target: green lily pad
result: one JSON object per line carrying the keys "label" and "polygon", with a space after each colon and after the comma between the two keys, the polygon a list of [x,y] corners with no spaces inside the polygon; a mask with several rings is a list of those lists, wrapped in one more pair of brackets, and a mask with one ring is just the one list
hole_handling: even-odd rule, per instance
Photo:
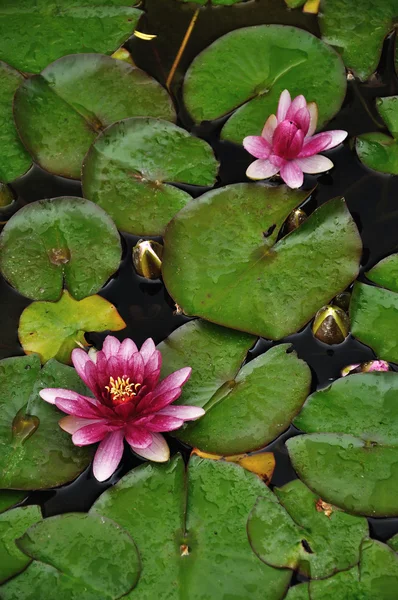
{"label": "green lily pad", "polygon": [[2,598],[6,600],[32,600],[36,598],[43,600],[53,600],[55,592],[58,598],[78,598],[82,600],[115,600],[124,596],[136,586],[141,570],[140,558],[135,545],[129,534],[117,524],[105,518],[84,514],[73,513],[49,518],[34,525],[17,541],[18,546],[26,556],[34,560],[22,574],[7,583],[1,588]]}
{"label": "green lily pad", "polygon": [[253,550],[263,562],[273,567],[296,569],[301,573],[313,579],[322,579],[328,577],[336,572],[346,570],[359,562],[361,541],[369,535],[367,519],[346,514],[334,507],[330,507],[331,514],[325,514],[317,505],[319,497],[310,490],[299,480],[295,480],[274,491],[279,500],[279,504],[267,497],[260,498],[249,517],[248,526],[248,535]]}
{"label": "green lily pad", "polygon": [[65,177],[80,179],[83,159],[99,133],[106,127],[121,119],[129,117],[152,116],[174,121],[176,117],[171,98],[159,83],[142,71],[124,62],[104,55],[90,54],[83,54],[63,57],[44,69],[41,74],[28,79],[20,86],[15,95],[14,110],[15,122],[20,136],[25,146],[37,163],[46,170]]}
{"label": "green lily pad", "polygon": [[184,84],[184,102],[193,119],[197,122],[216,119],[233,113],[222,130],[222,138],[240,144],[246,135],[260,135],[266,119],[270,114],[275,114],[280,94],[286,88],[294,96],[302,93],[307,100],[317,102],[319,110],[318,128],[322,128],[340,109],[346,92],[346,77],[343,62],[334,50],[308,32],[294,27],[279,25],[261,25],[234,30],[216,41],[195,58],[187,73]]}
{"label": "green lily pad", "polygon": [[126,327],[126,323],[122,319],[114,305],[98,295],[91,296],[79,301],[74,300],[65,289],[60,300],[55,303],[49,302],[35,302],[29,305],[23,312],[20,318],[18,333],[20,342],[26,354],[37,353],[40,357],[42,364],[53,358],[67,364],[71,362],[71,353],[73,349],[83,345],[88,346],[85,336],[85,332],[118,331]]}
{"label": "green lily pad", "polygon": [[396,333],[398,330],[398,293],[357,282],[354,287],[350,305],[351,326],[352,334],[363,343],[371,347],[379,358],[393,362],[398,363],[398,339]]}
{"label": "green lily pad", "polygon": [[171,296],[186,314],[200,316],[215,323],[276,340],[295,332],[305,325],[322,305],[327,304],[333,296],[345,289],[358,273],[361,250],[360,236],[343,199],[337,198],[321,206],[297,229],[277,242],[277,237],[285,220],[293,209],[304,201],[309,192],[289,190],[286,186],[271,187],[259,184],[235,184],[208,192],[182,209],[169,225],[165,234],[162,267],[164,281]]}
{"label": "green lily pad", "polygon": [[55,301],[60,298],[64,285],[76,300],[97,293],[119,266],[121,258],[121,246],[119,234],[113,222],[105,212],[86,199],[69,197],[61,197],[29,204],[15,214],[8,222],[0,236],[0,270],[9,283],[29,299]]}
{"label": "green lily pad", "polygon": [[393,516],[398,514],[398,374],[391,372],[359,373],[339,379],[326,389],[316,392],[309,397],[300,415],[295,419],[294,424],[309,435],[295,437],[286,442],[293,465],[302,480],[323,499],[351,512],[373,516]]}
{"label": "green lily pad", "polygon": [[17,71],[4,62],[0,61],[0,113],[1,117],[0,138],[0,181],[6,183],[12,181],[26,172],[31,167],[31,159],[21,142],[15,127],[12,104],[14,95],[17,88],[24,80],[23,76]]}
{"label": "green lily pad", "polygon": [[9,186],[5,184],[0,182],[0,215],[3,216],[4,210],[4,209],[8,209],[13,202],[14,202],[14,195],[10,187]]}
{"label": "green lily pad", "polygon": [[42,519],[40,508],[37,506],[25,506],[27,507],[18,508],[8,511],[0,515],[0,584],[25,569],[32,560],[19,549],[15,542],[16,539],[23,535],[30,526]]}
{"label": "green lily pad", "polygon": [[[266,446],[288,427],[293,417],[297,414],[307,397],[311,381],[311,374],[307,365],[292,352],[289,344],[283,344],[275,347],[251,361],[240,369],[240,364],[253,340],[239,339],[239,334],[223,333],[221,328],[200,323],[195,326],[188,324],[179,329],[160,347],[164,360],[163,374],[169,374],[184,364],[193,367],[194,377],[175,404],[192,404],[205,408],[206,414],[199,420],[188,424],[174,433],[177,437],[190,445],[212,454],[230,455],[247,452]],[[224,336],[230,344],[226,346],[219,344]],[[196,346],[195,357],[191,352]],[[219,356],[222,350],[225,357]]]}
{"label": "green lily pad", "polygon": [[319,22],[323,40],[330,45],[335,46],[341,55],[346,66],[354,71],[362,80],[366,80],[376,69],[380,59],[384,38],[392,30],[397,21],[397,0],[385,0],[378,2],[371,0],[323,0],[320,7]]}
{"label": "green lily pad", "polygon": [[379,113],[385,122],[392,136],[379,132],[363,134],[356,139],[356,151],[361,161],[368,167],[377,171],[397,175],[398,173],[398,96],[392,96],[390,97],[377,99],[376,106]]}
{"label": "green lily pad", "polygon": [[287,594],[284,600],[311,600],[309,593],[309,583],[300,583],[302,584],[295,585],[289,589]]}
{"label": "green lily pad", "polygon": [[216,6],[221,5],[232,5],[246,0],[179,0],[180,2],[187,3],[191,3],[198,4],[204,6],[208,4],[211,4]]}
{"label": "green lily pad", "polygon": [[191,195],[169,183],[186,184],[201,186],[211,186],[215,183],[219,165],[210,146],[204,141],[191,135],[184,130],[166,121],[149,118],[134,118],[118,122],[99,135],[84,161],[82,181],[85,196],[98,204],[112,216],[118,228],[129,233],[144,235],[160,235],[173,216],[191,200]]}
{"label": "green lily pad", "polygon": [[26,497],[26,493],[12,490],[0,490],[0,513],[1,513],[9,509],[22,502]]}
{"label": "green lily pad", "polygon": [[117,484],[102,495],[91,510],[91,514],[107,516],[123,526],[135,539],[142,559],[143,569],[137,588],[128,595],[128,599],[151,600],[158,597],[170,600],[217,600],[229,598],[236,600],[257,600],[278,600],[284,597],[291,575],[289,570],[272,568],[259,561],[250,547],[246,531],[247,517],[258,496],[273,496],[258,477],[235,464],[191,457],[186,475],[182,458],[176,455],[168,464],[160,465],[145,464],[133,470]]}
{"label": "green lily pad", "polygon": [[371,281],[382,287],[386,288],[394,292],[398,293],[398,253],[389,256],[382,260],[369,271],[366,273],[366,277]]}
{"label": "green lily pad", "polygon": [[311,600],[395,600],[397,595],[398,579],[398,556],[386,544],[366,538],[362,544],[359,568],[355,567],[347,571],[338,573],[330,578],[320,581],[310,581],[309,586]]}
{"label": "green lily pad", "polygon": [[396,552],[398,552],[398,534],[397,534],[388,540],[388,545]]}
{"label": "green lily pad", "polygon": [[39,396],[39,390],[48,387],[55,387],[71,389],[87,395],[87,390],[74,369],[53,361],[48,362],[41,370],[39,356],[32,356],[12,358],[0,361],[0,488],[26,490],[50,488],[64,484],[76,478],[89,464],[93,453],[90,447],[79,448],[74,446],[69,435],[60,429],[58,422],[62,415],[55,407],[43,401]]}
{"label": "green lily pad", "polygon": [[92,52],[110,54],[125,42],[132,34],[143,11],[131,7],[132,2],[128,0],[17,0],[2,0],[0,11],[0,58],[21,71],[32,73],[38,73],[50,63],[66,54],[75,54],[88,51]]}

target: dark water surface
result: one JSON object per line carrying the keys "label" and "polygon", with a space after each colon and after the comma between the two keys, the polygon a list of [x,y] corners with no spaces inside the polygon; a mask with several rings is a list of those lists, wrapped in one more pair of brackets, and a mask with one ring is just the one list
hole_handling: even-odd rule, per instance
{"label": "dark water surface", "polygon": [[[398,250],[398,178],[371,172],[359,162],[350,140],[337,150],[328,152],[335,165],[331,173],[317,178],[309,176],[306,185],[309,189],[317,180],[319,185],[304,209],[309,212],[333,197],[343,195],[359,228],[364,246],[361,275],[382,258]],[[157,344],[188,319],[174,314],[175,306],[160,281],[149,282],[135,274],[131,260],[131,248],[139,238],[123,234],[123,261],[118,272],[100,293],[114,304],[127,324],[127,328],[116,335],[121,339],[131,337],[139,344],[151,336]],[[178,102],[179,124],[191,129],[190,123],[179,102],[181,75],[194,57],[210,43],[228,31],[244,26],[268,23],[280,23],[298,26],[315,34],[319,34],[316,16],[303,14],[300,10],[288,11],[282,0],[254,0],[235,6],[202,9],[182,63],[181,72],[177,73],[174,91]],[[134,38],[127,45],[137,64],[163,84],[193,13],[193,5],[180,4],[174,0],[146,0],[147,14],[140,20],[139,31],[156,34],[158,38],[150,43]],[[342,110],[327,128],[347,130],[350,138],[358,134],[384,128],[373,106],[375,97],[398,94],[398,82],[393,64],[394,40],[392,35],[386,42],[378,71],[369,82],[362,84],[354,80],[349,81],[347,95]],[[303,331],[277,343],[290,341],[302,359],[308,363],[313,373],[313,389],[323,387],[338,377],[342,366],[375,358],[372,350],[350,337],[341,345],[327,346],[314,339],[308,325]],[[31,493],[27,503],[40,503],[46,516],[72,511],[87,511],[101,492],[114,483],[129,470],[142,462],[126,449],[122,463],[112,479],[102,484],[95,481],[89,468],[74,482],[56,490]],[[36,167],[12,185],[19,196],[18,206],[41,199],[66,195],[81,196],[81,184],[50,175]],[[252,159],[244,150],[229,143],[218,141],[220,124],[204,124],[192,131],[211,143],[222,165],[217,186],[246,180],[245,171]],[[16,336],[21,311],[30,303],[0,279],[0,358],[24,354]],[[295,477],[283,442],[298,432],[293,426],[266,449],[275,452],[277,464],[272,484],[281,485]],[[398,519],[369,519],[372,536],[383,541],[398,532]],[[266,350],[275,343],[260,339],[251,353],[252,358]],[[170,439],[172,451],[180,450],[188,458],[190,449]],[[88,340],[99,348],[105,335],[89,335]],[[195,196],[201,195],[204,188],[186,188]]]}

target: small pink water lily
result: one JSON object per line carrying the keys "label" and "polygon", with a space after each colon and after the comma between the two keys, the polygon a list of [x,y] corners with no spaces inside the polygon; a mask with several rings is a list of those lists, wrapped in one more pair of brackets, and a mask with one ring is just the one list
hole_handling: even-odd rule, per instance
{"label": "small pink water lily", "polygon": [[170,455],[168,445],[161,433],[178,429],[187,421],[201,417],[205,411],[195,406],[171,405],[181,394],[181,388],[191,376],[191,367],[186,367],[174,372],[159,382],[162,358],[152,339],[147,339],[139,351],[132,339],[125,339],[122,343],[113,336],[107,336],[100,352],[92,354],[76,348],[72,353],[72,362],[79,376],[94,394],[95,398],[84,396],[71,390],[54,388],[43,389],[39,394],[43,399],[69,415],[58,422],[61,428],[72,435],[72,441],[77,446],[83,446],[99,442],[93,465],[94,476],[100,481],[108,479],[119,465],[123,452],[125,439],[137,455],[156,462],[166,462]]}
{"label": "small pink water lily", "polygon": [[340,130],[333,130],[314,135],[317,126],[318,110],[315,102],[307,103],[304,95],[298,95],[292,102],[289,90],[284,90],[280,97],[276,115],[271,115],[266,122],[261,136],[248,136],[244,138],[243,145],[250,154],[257,158],[247,169],[246,174],[249,179],[259,180],[271,177],[278,173],[287,185],[292,188],[299,188],[303,183],[305,173],[315,174],[329,170],[333,167],[332,161],[328,158],[317,153],[334,147],[341,143],[347,136],[347,132]]}

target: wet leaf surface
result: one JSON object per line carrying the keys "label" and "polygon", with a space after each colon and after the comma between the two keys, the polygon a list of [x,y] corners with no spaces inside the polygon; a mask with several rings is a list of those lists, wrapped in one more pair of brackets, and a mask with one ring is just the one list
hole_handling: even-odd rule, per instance
{"label": "wet leaf surface", "polygon": [[130,117],[148,116],[174,121],[176,116],[171,99],[166,91],[157,81],[139,69],[124,62],[104,55],[92,54],[82,54],[63,57],[44,69],[41,74],[25,80],[16,93],[14,104],[15,121],[20,136],[36,163],[49,172],[75,179],[80,179],[83,159],[99,133],[116,121]]}
{"label": "wet leaf surface", "polygon": [[359,562],[359,558],[361,542],[369,533],[366,519],[346,514],[335,507],[330,507],[331,514],[326,513],[318,506],[319,497],[310,490],[299,480],[295,480],[280,488],[273,489],[280,503],[268,497],[261,498],[252,511],[248,523],[248,535],[252,548],[259,558],[267,564],[274,567],[296,569],[301,573],[313,579],[325,578],[339,571],[346,570]]}
{"label": "wet leaf surface", "polygon": [[25,569],[31,561],[31,558],[22,552],[15,543],[15,540],[24,534],[29,527],[43,518],[39,506],[28,506],[11,510],[0,515],[0,584]]}
{"label": "wet leaf surface", "polygon": [[339,110],[344,98],[346,89],[345,68],[339,56],[319,39],[303,30],[292,27],[277,25],[261,25],[256,27],[242,28],[224,35],[196,57],[188,70],[184,85],[184,102],[193,119],[197,122],[216,119],[233,113],[222,130],[222,138],[240,144],[246,135],[260,135],[266,118],[271,114],[275,114],[280,93],[288,88],[292,96],[303,94],[307,100],[317,102],[319,109],[319,129]]}
{"label": "wet leaf surface", "polygon": [[55,387],[71,389],[87,395],[87,390],[73,369],[52,360],[41,370],[39,356],[33,356],[12,358],[0,361],[0,488],[28,490],[54,487],[71,481],[87,467],[92,457],[91,447],[78,448],[73,445],[70,436],[59,428],[58,422],[63,415],[58,409],[39,398],[39,390],[48,387]]}
{"label": "wet leaf surface", "polygon": [[0,513],[1,513],[18,504],[23,501],[26,497],[26,493],[12,490],[0,490]]}
{"label": "wet leaf surface", "polygon": [[205,141],[192,136],[186,131],[166,121],[149,118],[125,119],[114,124],[99,136],[86,157],[83,168],[83,189],[85,196],[98,204],[111,215],[118,228],[129,233],[140,235],[161,235],[170,219],[191,199],[190,194],[170,184],[187,184],[199,186],[211,186],[215,183],[218,170],[218,163],[214,156],[212,149]]}
{"label": "wet leaf surface", "polygon": [[371,269],[366,275],[367,278],[374,283],[380,286],[388,289],[394,292],[398,293],[398,253],[389,256],[382,260]]}
{"label": "wet leaf surface", "polygon": [[307,192],[289,190],[286,186],[270,187],[259,184],[236,184],[208,192],[181,210],[166,229],[162,268],[164,281],[171,296],[186,314],[200,316],[213,322],[275,340],[297,331],[307,323],[320,307],[345,288],[357,276],[361,251],[361,242],[356,226],[342,198],[337,198],[321,206],[296,230],[276,242],[281,226],[292,210],[309,196]]}
{"label": "wet leaf surface", "polygon": [[55,595],[60,598],[79,598],[83,600],[115,600],[127,594],[136,584],[139,578],[141,569],[140,558],[134,542],[125,530],[115,523],[102,517],[76,513],[52,517],[34,525],[17,541],[18,546],[25,555],[32,558],[33,562],[22,574],[5,584],[1,589],[4,600],[33,600],[37,598],[44,600],[52,600]]}
{"label": "wet leaf surface", "polygon": [[0,58],[19,70],[31,73],[38,73],[50,63],[64,55],[88,51],[110,54],[125,42],[133,32],[143,11],[131,7],[132,2],[124,0],[55,0],[3,0],[0,9]]}
{"label": "wet leaf surface", "polygon": [[132,471],[115,486],[100,497],[91,510],[91,514],[104,515],[114,520],[126,529],[136,541],[142,559],[143,569],[137,588],[127,597],[132,599],[149,600],[159,597],[169,600],[217,600],[229,597],[239,600],[247,600],[248,589],[252,600],[263,600],[266,589],[267,600],[278,600],[283,598],[290,579],[290,571],[274,569],[259,561],[251,549],[247,538],[246,523],[248,515],[258,496],[273,495],[259,478],[234,464],[191,457],[186,476],[182,457],[176,456],[167,465],[143,465]]}
{"label": "wet leaf surface", "polygon": [[356,141],[356,150],[360,159],[367,167],[383,173],[398,174],[398,96],[393,96],[386,98],[381,98],[377,99],[376,104],[377,110],[384,121],[391,135],[379,132],[371,133],[366,133],[358,137]]}
{"label": "wet leaf surface", "polygon": [[114,224],[106,213],[92,203],[81,198],[61,197],[29,204],[12,217],[5,227],[0,237],[0,270],[9,283],[29,299],[55,301],[60,298],[64,284],[72,296],[78,300],[97,292],[118,268],[121,257],[121,246],[119,234]]}
{"label": "wet leaf surface", "polygon": [[31,167],[31,159],[21,142],[15,127],[12,104],[15,91],[24,80],[22,75],[4,62],[0,61],[0,113],[1,117],[0,136],[0,181],[5,182],[10,182],[22,175]]}
{"label": "wet leaf surface", "polygon": [[396,552],[398,552],[398,534],[397,534],[394,536],[389,540],[388,541],[388,545]]}
{"label": "wet leaf surface", "polygon": [[20,319],[18,333],[20,342],[26,354],[37,353],[43,363],[53,358],[67,364],[71,362],[71,353],[74,348],[89,345],[85,337],[86,332],[117,331],[125,328],[126,324],[112,303],[97,295],[91,296],[79,301],[74,300],[66,290],[56,303],[48,302],[33,302],[23,312]]}
{"label": "wet leaf surface", "polygon": [[352,334],[363,343],[371,347],[379,358],[393,362],[398,363],[398,340],[396,334],[398,327],[398,293],[357,282],[354,287],[350,307]]}

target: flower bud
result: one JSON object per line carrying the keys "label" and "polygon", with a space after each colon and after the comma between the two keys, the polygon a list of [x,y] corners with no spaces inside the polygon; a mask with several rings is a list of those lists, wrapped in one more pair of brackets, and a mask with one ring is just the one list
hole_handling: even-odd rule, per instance
{"label": "flower bud", "polygon": [[159,279],[161,275],[161,260],[163,252],[163,246],[158,242],[151,240],[146,241],[140,240],[133,249],[132,254],[134,267],[139,275],[148,279]]}
{"label": "flower bud", "polygon": [[313,335],[319,340],[330,345],[342,343],[345,340],[349,333],[349,317],[343,310],[335,306],[327,305],[322,308],[316,313],[312,327]]}
{"label": "flower bud", "polygon": [[350,303],[351,298],[351,294],[348,292],[342,292],[335,297],[333,301],[333,305],[337,306],[343,310],[348,311]]}
{"label": "flower bud", "polygon": [[344,377],[350,374],[359,373],[365,373],[379,371],[377,372],[382,372],[389,371],[390,367],[388,362],[381,360],[375,360],[371,361],[349,365],[342,369],[341,374]]}
{"label": "flower bud", "polygon": [[288,217],[285,224],[287,232],[289,233],[295,230],[296,229],[306,220],[307,216],[305,212],[301,209],[298,208],[293,211]]}

